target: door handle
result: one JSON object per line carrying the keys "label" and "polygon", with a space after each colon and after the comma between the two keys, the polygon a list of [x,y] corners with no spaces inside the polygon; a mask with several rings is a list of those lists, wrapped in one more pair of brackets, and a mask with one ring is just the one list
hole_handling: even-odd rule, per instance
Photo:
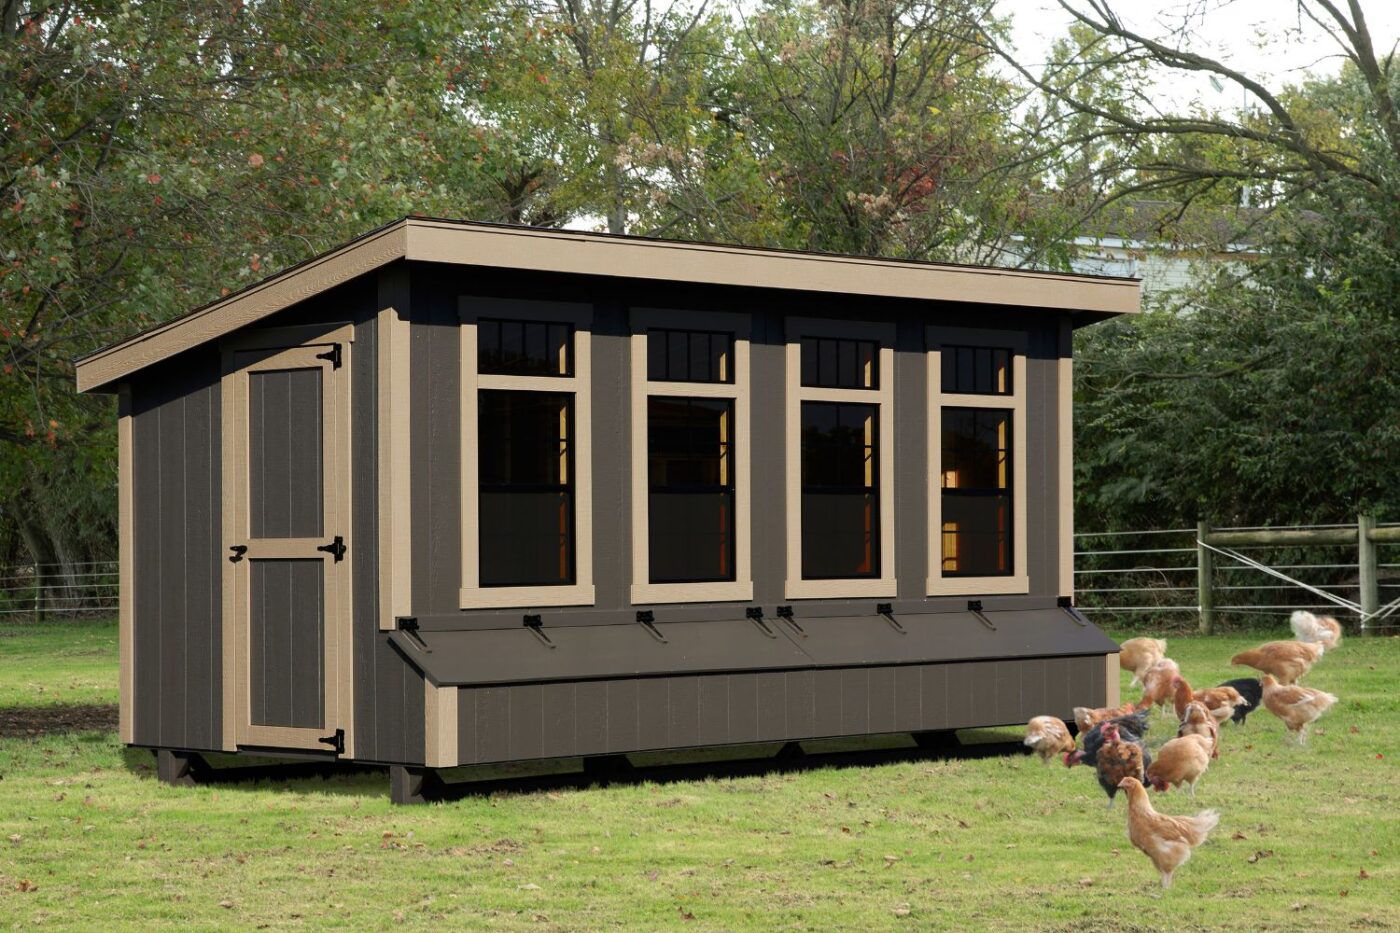
{"label": "door handle", "polygon": [[236,563],[242,560],[248,549],[247,545],[233,545],[228,548],[232,553],[229,558],[230,562]]}

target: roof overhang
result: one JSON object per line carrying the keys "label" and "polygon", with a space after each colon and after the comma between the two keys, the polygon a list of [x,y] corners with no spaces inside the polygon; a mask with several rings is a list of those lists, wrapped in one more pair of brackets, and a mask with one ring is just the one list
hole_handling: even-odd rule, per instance
{"label": "roof overhang", "polygon": [[658,281],[1007,306],[1073,312],[1076,325],[1139,311],[1141,283],[1135,279],[1055,273],[779,250],[456,221],[410,218],[390,224],[238,292],[77,360],[77,388],[83,392],[104,390],[143,368],[254,323],[311,296],[400,259],[527,271],[604,276]]}

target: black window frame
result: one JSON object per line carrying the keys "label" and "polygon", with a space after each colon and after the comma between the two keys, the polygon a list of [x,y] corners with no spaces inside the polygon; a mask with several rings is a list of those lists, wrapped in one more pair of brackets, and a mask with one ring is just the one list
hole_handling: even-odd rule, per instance
{"label": "black window frame", "polygon": [[[496,317],[484,315],[476,319],[477,350],[476,370],[479,375],[498,375],[537,378],[554,378],[565,379],[574,377],[576,368],[575,364],[576,328],[572,322],[530,318]],[[550,344],[549,335],[553,329],[562,328],[564,332],[563,370],[539,370],[527,368],[513,368],[509,365],[493,364],[487,358],[488,334],[494,326],[496,335],[495,345],[503,347],[505,326],[520,326],[522,330],[522,347],[528,339],[528,329],[532,327],[544,328],[544,335],[546,352]],[[527,360],[527,356],[520,356],[520,360]]]}
{"label": "black window frame", "polygon": [[[1015,489],[1015,409],[1008,407],[943,405],[939,410],[940,472],[938,493],[941,497],[940,524],[938,530],[939,566],[942,578],[953,579],[1016,577],[1015,534],[1015,496],[1021,493]],[[947,499],[951,498],[1005,498],[1006,520],[1005,540],[1001,545],[1005,553],[1005,570],[989,572],[981,570],[948,570],[946,563],[948,558],[944,549],[948,534]],[[965,486],[948,487],[943,484],[950,460],[946,439],[946,419],[953,413],[970,413],[976,418],[983,416],[1005,417],[1004,446],[997,449],[996,453],[1005,457],[1005,464],[998,463],[996,468],[1005,472],[1005,487]],[[961,534],[987,534],[983,532],[965,531]]]}
{"label": "black window frame", "polygon": [[[730,331],[672,327],[648,327],[645,331],[647,347],[647,382],[658,382],[735,385],[735,355],[736,335]],[[714,359],[713,341],[720,338],[727,344],[719,355],[725,359],[724,378],[707,378],[694,375],[694,340],[699,337],[707,338],[708,350],[707,359]],[[672,373],[673,353],[672,342],[679,337],[685,337],[685,376]],[[661,353],[657,353],[653,341],[659,339],[666,343]],[[653,367],[658,356],[664,364],[660,373]]]}
{"label": "black window frame", "polygon": [[[878,401],[853,399],[838,401],[803,399],[798,404],[799,430],[799,518],[802,540],[799,545],[799,565],[801,579],[805,581],[844,580],[861,581],[882,579],[883,563],[887,558],[883,551],[883,499],[886,494],[881,484],[881,405]],[[866,534],[870,555],[870,567],[866,572],[843,573],[813,573],[809,571],[806,550],[807,536],[814,523],[806,512],[808,496],[869,496],[870,526]],[[811,407],[865,409],[870,427],[870,439],[863,442],[869,462],[870,485],[827,483],[809,483],[807,465],[808,441],[806,412]]]}
{"label": "black window frame", "polygon": [[[696,396],[649,392],[645,396],[647,427],[647,449],[646,454],[648,519],[647,523],[648,585],[730,583],[737,581],[738,536],[740,532],[737,526],[737,454],[735,446],[735,428],[738,399],[726,396]],[[724,562],[728,565],[728,575],[700,577],[661,576],[657,574],[656,536],[659,526],[653,504],[653,497],[658,495],[726,497],[729,520],[729,534]],[[720,471],[723,478],[715,484],[699,483],[657,485],[653,475],[653,439],[656,426],[652,408],[653,403],[683,403],[687,406],[720,404],[726,412],[724,434],[720,441]]]}

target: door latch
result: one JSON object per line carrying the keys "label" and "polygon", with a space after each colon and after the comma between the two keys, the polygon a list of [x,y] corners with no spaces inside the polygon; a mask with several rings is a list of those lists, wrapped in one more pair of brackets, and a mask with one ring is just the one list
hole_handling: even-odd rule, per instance
{"label": "door latch", "polygon": [[333,557],[335,562],[341,562],[347,549],[342,536],[336,535],[329,544],[316,547],[316,551],[330,553]]}
{"label": "door latch", "polygon": [[232,552],[229,558],[230,562],[236,563],[242,560],[249,547],[245,545],[233,545],[228,548]]}

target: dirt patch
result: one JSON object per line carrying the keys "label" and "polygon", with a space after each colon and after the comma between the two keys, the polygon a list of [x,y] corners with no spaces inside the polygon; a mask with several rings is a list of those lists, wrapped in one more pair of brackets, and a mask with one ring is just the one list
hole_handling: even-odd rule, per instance
{"label": "dirt patch", "polygon": [[116,730],[118,723],[118,706],[114,704],[104,705],[65,705],[45,707],[0,708],[0,738],[14,738],[37,737],[60,733]]}

